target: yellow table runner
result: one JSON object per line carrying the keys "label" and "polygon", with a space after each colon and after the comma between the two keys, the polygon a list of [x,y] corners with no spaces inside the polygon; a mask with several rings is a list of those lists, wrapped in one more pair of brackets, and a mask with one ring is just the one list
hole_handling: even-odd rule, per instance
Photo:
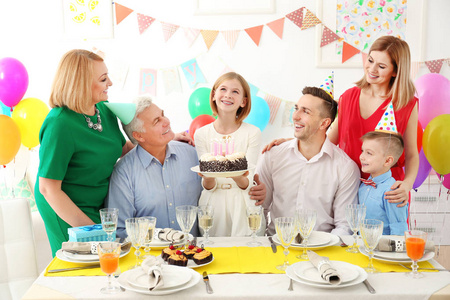
{"label": "yellow table runner", "polygon": [[[206,271],[210,274],[237,273],[275,273],[281,274],[285,272],[276,269],[276,266],[284,262],[283,248],[279,245],[277,253],[273,253],[270,247],[229,247],[205,248],[213,253],[214,261],[207,265],[194,269],[200,273]],[[364,255],[359,253],[355,254],[346,252],[345,249],[339,246],[334,246],[315,251],[318,255],[329,257],[330,260],[344,261],[365,268],[368,264],[369,259]],[[100,268],[86,269],[72,271],[53,273],[48,273],[47,270],[84,266],[80,264],[65,262],[55,257],[45,271],[45,276],[92,276],[105,275]],[[409,271],[397,264],[388,264],[373,259],[375,268],[383,272],[407,272]],[[119,266],[122,272],[135,264],[135,257],[133,249],[130,253],[120,259]],[[303,261],[295,257],[300,254],[300,250],[290,248],[288,258],[290,264]],[[425,268],[433,268],[432,264],[428,262],[420,262],[418,267]],[[150,255],[160,256],[161,250],[150,251]]]}

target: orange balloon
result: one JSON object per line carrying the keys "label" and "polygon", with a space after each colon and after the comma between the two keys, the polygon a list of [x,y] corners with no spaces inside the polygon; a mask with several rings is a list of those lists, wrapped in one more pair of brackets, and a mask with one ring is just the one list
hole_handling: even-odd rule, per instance
{"label": "orange balloon", "polygon": [[0,165],[5,165],[12,161],[15,156],[19,150],[21,142],[21,136],[20,131],[13,119],[5,115],[0,115]]}

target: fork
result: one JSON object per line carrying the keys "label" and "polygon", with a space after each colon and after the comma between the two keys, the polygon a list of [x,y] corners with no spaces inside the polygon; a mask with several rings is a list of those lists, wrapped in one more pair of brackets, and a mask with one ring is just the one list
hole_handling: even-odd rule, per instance
{"label": "fork", "polygon": [[340,236],[338,236],[340,241],[341,241],[341,242],[340,246],[343,247],[348,247],[348,245],[344,242]]}
{"label": "fork", "polygon": [[[418,270],[431,270],[442,271],[446,271],[450,272],[450,270],[443,268],[418,268]],[[402,264],[398,264],[401,266],[406,269],[411,270],[411,268],[406,266]]]}

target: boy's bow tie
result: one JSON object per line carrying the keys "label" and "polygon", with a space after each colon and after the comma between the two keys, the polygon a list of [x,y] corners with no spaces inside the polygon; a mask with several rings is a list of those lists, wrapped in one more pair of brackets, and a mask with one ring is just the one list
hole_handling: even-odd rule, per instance
{"label": "boy's bow tie", "polygon": [[376,184],[373,180],[365,180],[367,179],[360,178],[361,182],[363,182],[365,185],[369,185],[374,187],[375,189],[377,185]]}

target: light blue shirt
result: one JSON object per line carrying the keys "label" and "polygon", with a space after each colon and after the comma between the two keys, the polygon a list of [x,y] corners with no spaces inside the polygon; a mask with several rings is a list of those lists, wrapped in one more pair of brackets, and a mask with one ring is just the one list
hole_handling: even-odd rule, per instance
{"label": "light blue shirt", "polygon": [[359,203],[366,205],[366,219],[375,219],[383,221],[384,224],[383,235],[404,235],[404,231],[408,230],[407,222],[408,212],[408,205],[398,208],[396,203],[389,203],[385,197],[384,193],[391,190],[390,188],[396,181],[392,176],[390,169],[389,171],[374,178],[370,177],[376,184],[376,188],[372,186],[361,183],[358,191]]}
{"label": "light blue shirt", "polygon": [[[156,228],[172,228],[180,230],[176,217],[175,207],[183,205],[192,205],[197,206],[202,189],[201,178],[198,174],[189,169],[199,164],[195,147],[185,143],[172,141],[167,145],[165,161],[163,165],[152,155],[138,145],[118,161],[111,176],[108,196],[105,201],[105,206],[119,208],[119,214],[117,232],[117,237],[126,237],[125,222],[127,218],[147,216],[153,216],[157,218]],[[198,235],[197,223],[193,225],[191,232],[194,236]]]}

